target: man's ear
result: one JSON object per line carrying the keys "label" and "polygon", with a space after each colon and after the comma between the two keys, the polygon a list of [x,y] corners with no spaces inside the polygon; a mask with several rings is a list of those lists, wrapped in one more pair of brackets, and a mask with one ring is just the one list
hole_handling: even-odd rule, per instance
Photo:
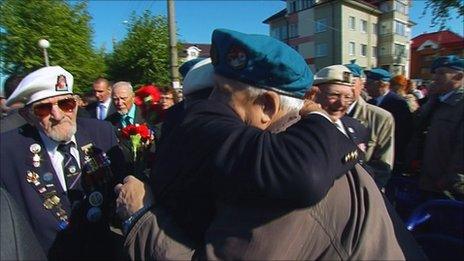
{"label": "man's ear", "polygon": [[263,124],[270,124],[273,119],[278,113],[280,105],[280,99],[278,94],[274,92],[270,91],[268,91],[261,95],[256,101],[260,105],[262,109],[261,122]]}

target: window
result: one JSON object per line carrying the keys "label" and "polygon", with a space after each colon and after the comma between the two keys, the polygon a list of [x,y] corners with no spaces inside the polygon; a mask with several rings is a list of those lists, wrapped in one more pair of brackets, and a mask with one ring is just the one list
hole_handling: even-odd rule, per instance
{"label": "window", "polygon": [[287,39],[287,27],[285,26],[281,26],[277,27],[271,28],[271,36],[277,39],[282,40]]}
{"label": "window", "polygon": [[380,33],[381,35],[390,34],[391,32],[391,28],[388,23],[389,22],[382,22],[381,25],[380,29]]}
{"label": "window", "polygon": [[383,46],[380,48],[380,54],[378,55],[383,56],[389,55],[389,53],[387,47]]}
{"label": "window", "polygon": [[401,22],[395,20],[394,23],[394,29],[395,34],[397,34],[403,36],[407,36],[407,25]]}
{"label": "window", "polygon": [[327,30],[327,19],[325,18],[320,19],[316,20],[315,24],[316,28],[315,31],[316,33],[323,32]]}
{"label": "window", "polygon": [[315,55],[317,57],[322,57],[327,55],[327,44],[325,43],[319,43],[321,44],[316,44],[316,48]]}
{"label": "window", "polygon": [[367,56],[367,45],[363,44],[361,44],[361,55],[363,56]]}
{"label": "window", "polygon": [[372,26],[372,32],[373,34],[377,34],[378,32],[377,24],[375,23],[373,23]]}
{"label": "window", "polygon": [[288,2],[288,9],[289,13],[293,13],[297,11],[297,4],[296,0],[295,0]]}
{"label": "window", "polygon": [[355,55],[355,42],[349,42],[349,55]]}
{"label": "window", "polygon": [[366,33],[367,33],[367,21],[365,20],[361,20],[361,32]]}
{"label": "window", "polygon": [[405,45],[397,44],[395,44],[395,56],[398,57],[406,57],[406,49]]}
{"label": "window", "polygon": [[355,30],[356,27],[355,22],[355,17],[351,16],[349,18],[349,27],[351,30]]}
{"label": "window", "polygon": [[298,37],[298,24],[296,23],[294,23],[289,25],[289,37],[291,38]]}
{"label": "window", "polygon": [[377,47],[373,46],[372,49],[372,57],[377,57]]}
{"label": "window", "polygon": [[406,4],[401,1],[395,0],[394,3],[393,8],[394,10],[407,15],[408,13],[408,8],[407,4]]}

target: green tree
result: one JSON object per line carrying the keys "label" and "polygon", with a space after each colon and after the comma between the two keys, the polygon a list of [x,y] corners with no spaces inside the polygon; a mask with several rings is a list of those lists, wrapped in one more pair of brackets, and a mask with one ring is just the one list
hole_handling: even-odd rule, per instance
{"label": "green tree", "polygon": [[109,74],[112,79],[129,81],[135,84],[154,83],[158,85],[168,85],[170,81],[169,60],[169,37],[167,20],[165,16],[153,16],[150,11],[146,10],[141,16],[137,17],[133,13],[128,24],[128,32],[125,38],[114,45],[112,55],[108,58]]}
{"label": "green tree", "polygon": [[38,40],[42,38],[47,39],[51,45],[47,50],[50,58],[50,65],[57,65],[61,66],[73,74],[75,79],[74,90],[78,92],[83,92],[89,89],[93,80],[104,73],[106,69],[103,50],[96,52],[92,46],[92,40],[93,32],[90,26],[91,17],[87,11],[87,2],[75,2],[71,4],[64,0],[45,1],[27,0],[1,0],[0,5],[0,25],[1,29],[0,48],[2,55],[2,74],[20,74],[28,72],[43,66],[43,52],[38,46]]}
{"label": "green tree", "polygon": [[441,30],[447,28],[446,24],[450,17],[450,13],[452,10],[456,10],[458,14],[458,18],[464,16],[464,1],[460,0],[427,0],[426,7],[423,12],[423,16],[430,10],[433,17],[431,26],[439,26]]}

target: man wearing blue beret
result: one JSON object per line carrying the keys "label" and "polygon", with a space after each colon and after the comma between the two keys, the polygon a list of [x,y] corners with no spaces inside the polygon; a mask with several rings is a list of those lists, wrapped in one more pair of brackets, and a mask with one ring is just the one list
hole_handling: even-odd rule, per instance
{"label": "man wearing blue beret", "polygon": [[391,176],[391,172],[393,168],[394,152],[394,132],[395,124],[394,119],[391,113],[377,106],[367,103],[364,99],[361,94],[364,87],[364,83],[363,79],[364,73],[362,67],[354,63],[344,65],[353,73],[354,81],[354,100],[348,109],[347,115],[360,121],[369,131],[369,135],[365,155],[365,162],[372,170],[376,183],[380,188],[384,188]]}
{"label": "man wearing blue beret", "polygon": [[[151,205],[148,200],[119,205],[135,220],[140,217],[127,234],[126,245],[131,258],[184,258],[196,250],[197,257],[209,259],[246,259],[265,260],[377,258],[404,259],[406,254],[399,248],[392,222],[375,183],[356,163],[359,152],[355,144],[336,128],[332,120],[316,103],[302,99],[312,84],[312,74],[301,56],[290,47],[269,36],[245,34],[220,28],[213,32],[211,58],[215,74],[215,87],[209,100],[199,102],[191,106],[181,124],[173,129],[169,146],[159,148],[152,172],[155,207],[143,214],[139,210]],[[352,241],[358,232],[343,232],[357,228],[361,224],[370,224],[362,228],[364,235],[374,233],[370,226],[383,227],[377,231],[383,238],[382,251],[368,243],[367,237],[362,236],[366,243],[357,254],[345,247],[341,252],[333,244],[334,239],[338,247]],[[118,187],[120,193],[119,202],[124,202],[128,191],[137,181],[132,180]],[[344,175],[352,169],[362,180],[351,187],[352,176]],[[369,190],[367,198],[352,192]],[[354,217],[350,213],[359,207],[363,209]],[[374,205],[364,209],[365,200]],[[339,225],[334,229],[334,217]],[[369,220],[364,219],[368,210]],[[130,208],[136,204],[139,208]]]}
{"label": "man wearing blue beret", "polygon": [[366,81],[365,86],[368,93],[373,99],[367,101],[370,103],[386,110],[393,115],[395,122],[395,133],[394,154],[395,156],[393,173],[400,173],[404,170],[405,160],[405,150],[408,143],[410,142],[413,130],[412,118],[412,114],[410,111],[406,101],[401,97],[392,91],[390,91],[390,84],[391,74],[386,70],[379,68],[375,68],[365,72],[366,76]]}
{"label": "man wearing blue beret", "polygon": [[[416,115],[416,135],[410,145],[411,155],[416,157],[421,163],[421,174],[420,187],[424,190],[430,193],[435,197],[442,197],[463,200],[464,198],[464,104],[464,60],[452,55],[435,58],[430,71],[433,73],[433,82],[429,88],[430,92],[430,96],[428,102],[419,109]],[[423,151],[419,150],[423,147]]]}

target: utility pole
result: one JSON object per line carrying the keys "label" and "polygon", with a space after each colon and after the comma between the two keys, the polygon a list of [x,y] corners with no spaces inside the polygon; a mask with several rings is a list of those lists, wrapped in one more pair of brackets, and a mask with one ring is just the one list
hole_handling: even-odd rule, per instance
{"label": "utility pole", "polygon": [[169,42],[170,52],[170,63],[171,71],[172,87],[176,89],[180,87],[179,79],[178,66],[177,59],[178,61],[177,48],[176,26],[175,23],[175,9],[174,0],[167,0],[168,20],[169,39],[170,43]]}

